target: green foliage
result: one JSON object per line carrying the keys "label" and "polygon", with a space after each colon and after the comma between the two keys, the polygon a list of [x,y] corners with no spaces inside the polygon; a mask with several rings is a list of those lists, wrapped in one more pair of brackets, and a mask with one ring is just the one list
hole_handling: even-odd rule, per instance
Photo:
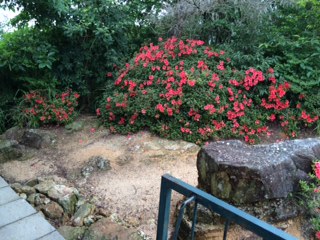
{"label": "green foliage", "polygon": [[245,71],[238,71],[232,66],[230,58],[222,51],[216,51],[209,47],[205,47],[203,41],[191,40],[184,42],[174,37],[156,46],[152,44],[142,47],[139,54],[120,72],[111,95],[109,89],[105,94],[97,111],[102,120],[113,132],[126,133],[135,132],[147,126],[153,132],[170,139],[182,139],[198,143],[211,138],[219,138],[241,137],[250,144],[258,140],[259,135],[265,133],[269,134],[267,122],[277,120],[289,137],[296,137],[301,125],[312,125],[320,119],[312,112],[306,112],[303,106],[305,99],[300,99],[300,105],[296,106],[290,103],[292,94],[289,83],[278,83],[271,68],[265,73],[251,68]]}
{"label": "green foliage", "polygon": [[4,132],[6,129],[5,125],[6,121],[6,119],[4,111],[1,109],[0,110],[0,134]]}
{"label": "green foliage", "polygon": [[319,212],[320,206],[320,195],[319,197],[320,191],[320,162],[316,161],[315,162],[314,169],[314,173],[309,173],[310,179],[311,180],[307,181],[300,181],[300,185],[302,192],[301,191],[302,197],[300,203],[305,209],[308,215],[307,217],[312,225],[312,228],[315,234],[316,239],[320,239],[320,210]]}
{"label": "green foliage", "polygon": [[309,95],[304,107],[310,111],[315,112],[319,117],[320,113],[319,91],[320,93],[320,38],[320,2],[316,1],[300,1],[304,4],[278,9],[277,15],[273,16],[274,25],[268,28],[269,35],[266,42],[260,45],[260,52],[266,63],[274,68],[278,74],[280,82],[286,81],[291,82],[293,93],[297,95]]}
{"label": "green foliage", "polygon": [[74,93],[70,90],[57,94],[53,97],[46,94],[42,92],[34,91],[29,92],[24,95],[23,98],[15,109],[13,118],[18,125],[23,126],[27,125],[30,127],[38,127],[43,125],[54,124],[67,124],[73,121],[77,115],[76,108],[78,104],[78,98],[81,96],[77,93]]}
{"label": "green foliage", "polygon": [[4,33],[0,42],[0,73],[3,80],[1,84],[3,88],[11,88],[16,90],[21,89],[49,89],[47,88],[55,89],[56,83],[52,75],[51,70],[55,61],[57,60],[57,49],[48,42],[45,35],[38,32],[34,29],[27,28],[23,28],[10,33]]}
{"label": "green foliage", "polygon": [[[50,0],[46,1],[38,0],[33,1],[23,0],[4,0],[3,5],[12,9],[17,8],[22,12],[10,22],[20,30],[5,38],[13,38],[10,48],[6,43],[2,48],[8,56],[0,70],[6,68],[10,73],[9,80],[17,83],[17,79],[28,83],[29,89],[36,90],[44,86],[43,81],[53,86],[47,86],[53,89],[58,87],[60,89],[71,88],[81,93],[82,97],[82,104],[92,107],[95,99],[110,78],[106,78],[106,73],[114,71],[118,65],[124,62],[146,40],[155,37],[150,22],[144,17],[150,13],[156,14],[162,5],[162,1],[116,1],[88,0],[84,1],[76,0]],[[34,23],[33,27],[28,28],[27,24],[31,19]],[[22,40],[27,41],[27,46],[21,49],[26,44],[21,44]],[[28,35],[23,39],[22,34]],[[19,60],[15,56],[20,56]],[[16,89],[20,88],[19,84]]]}

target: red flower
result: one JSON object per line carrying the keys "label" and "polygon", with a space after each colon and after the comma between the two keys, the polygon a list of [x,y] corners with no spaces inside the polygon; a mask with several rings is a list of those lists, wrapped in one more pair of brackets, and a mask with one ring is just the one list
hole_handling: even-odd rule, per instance
{"label": "red flower", "polygon": [[105,75],[110,78],[114,75],[110,72],[109,72]]}
{"label": "red flower", "polygon": [[315,172],[316,176],[320,181],[320,162],[316,162],[315,165]]}
{"label": "red flower", "polygon": [[77,100],[80,96],[80,94],[76,93],[74,93],[74,96]]}
{"label": "red flower", "polygon": [[196,83],[196,81],[192,81],[190,80],[189,79],[188,84],[190,87],[194,87]]}
{"label": "red flower", "polygon": [[99,108],[97,109],[96,110],[96,114],[97,116],[101,116],[101,109]]}
{"label": "red flower", "polygon": [[160,111],[162,113],[164,113],[165,110],[162,104],[158,104],[156,107],[156,109]]}

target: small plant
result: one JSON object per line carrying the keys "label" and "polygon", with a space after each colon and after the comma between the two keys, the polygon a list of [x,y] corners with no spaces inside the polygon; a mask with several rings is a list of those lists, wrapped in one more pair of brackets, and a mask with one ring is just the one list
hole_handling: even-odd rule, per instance
{"label": "small plant", "polygon": [[311,220],[312,228],[315,232],[316,239],[320,239],[320,161],[316,161],[313,167],[314,173],[309,174],[311,179],[307,182],[308,181],[300,181],[300,187],[301,185],[303,199],[301,203],[306,209],[308,213],[311,217]]}
{"label": "small plant", "polygon": [[136,56],[120,73],[114,84],[113,92],[107,91],[102,100],[97,114],[111,131],[125,134],[135,132],[147,127],[153,132],[163,137],[174,139],[182,139],[200,144],[209,139],[242,138],[248,143],[255,144],[261,134],[270,134],[267,124],[274,121],[278,122],[288,137],[293,138],[298,135],[300,127],[310,126],[316,123],[319,118],[315,113],[306,111],[304,104],[306,99],[305,95],[298,96],[291,92],[291,84],[287,82],[279,82],[275,77],[275,71],[271,68],[264,72],[253,68],[243,71],[239,71],[233,67],[232,61],[224,50],[217,50],[205,45],[203,41],[197,40],[191,40],[183,41],[173,37],[164,42],[160,41],[159,45],[152,44],[142,47]]}
{"label": "small plant", "polygon": [[20,125],[27,125],[31,127],[38,127],[43,125],[54,124],[63,125],[72,122],[77,115],[77,113],[75,110],[78,104],[78,98],[81,96],[77,93],[73,93],[71,90],[67,90],[67,91],[57,94],[53,97],[50,97],[38,91],[32,91],[25,94],[22,99],[15,112],[14,118],[16,122]]}

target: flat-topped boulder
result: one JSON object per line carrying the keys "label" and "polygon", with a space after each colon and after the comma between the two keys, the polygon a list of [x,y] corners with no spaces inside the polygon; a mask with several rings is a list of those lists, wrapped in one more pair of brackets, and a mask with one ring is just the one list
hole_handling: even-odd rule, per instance
{"label": "flat-topped boulder", "polygon": [[299,180],[307,179],[312,165],[312,161],[320,158],[320,138],[309,138],[311,139],[294,140],[271,144],[253,145],[249,145],[237,140],[214,142],[203,147],[198,154],[197,165],[199,177],[199,187],[204,190],[213,195],[236,205],[242,204],[259,202],[267,200],[271,200],[287,198],[289,194],[299,190]]}

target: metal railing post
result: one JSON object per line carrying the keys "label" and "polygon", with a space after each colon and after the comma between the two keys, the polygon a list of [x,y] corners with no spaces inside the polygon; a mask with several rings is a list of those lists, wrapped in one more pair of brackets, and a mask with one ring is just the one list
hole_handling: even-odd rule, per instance
{"label": "metal railing post", "polygon": [[[222,217],[226,219],[226,222],[224,234],[224,238],[226,238],[230,222],[237,224],[249,230],[265,239],[274,240],[298,240],[296,238],[279,229],[278,229],[271,225],[264,222],[253,216],[248,214],[233,206],[203,191],[167,174],[162,176],[161,183],[160,197],[158,221],[157,232],[157,240],[168,240],[168,230],[170,213],[171,191],[173,190],[187,197],[193,196],[196,201],[195,207],[199,204],[218,214]],[[194,226],[196,219],[193,219],[192,231],[194,232]],[[196,212],[194,212],[194,218],[196,218]]]}
{"label": "metal railing post", "polygon": [[159,208],[158,218],[157,229],[157,239],[160,240],[168,239],[168,229],[170,218],[170,212],[171,194],[172,190],[171,189],[168,185],[169,184],[162,176],[161,183],[160,197]]}

